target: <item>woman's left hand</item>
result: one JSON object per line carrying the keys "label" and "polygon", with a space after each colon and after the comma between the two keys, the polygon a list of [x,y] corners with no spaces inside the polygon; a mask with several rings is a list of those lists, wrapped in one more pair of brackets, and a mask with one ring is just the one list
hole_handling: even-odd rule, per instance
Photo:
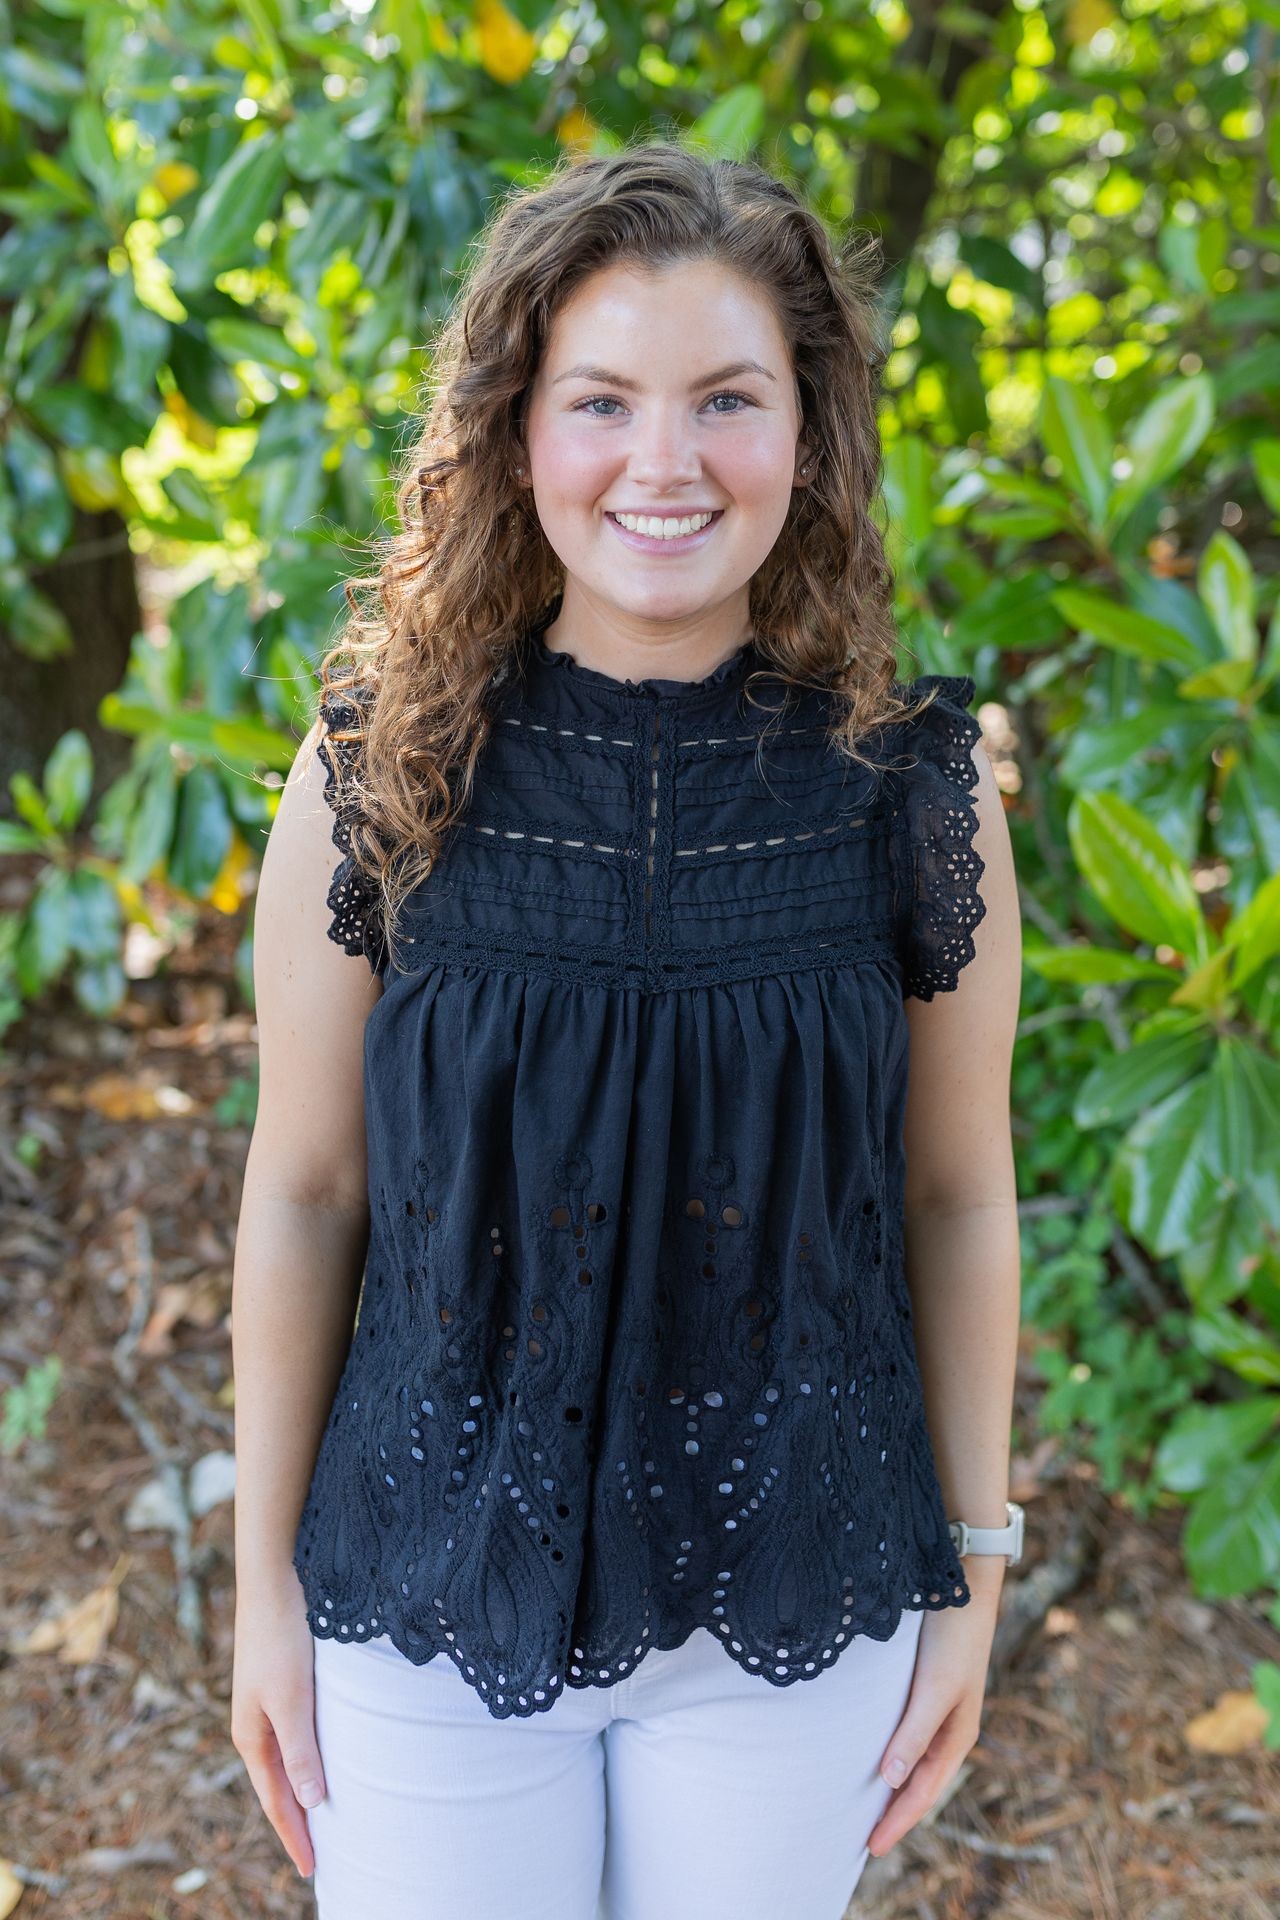
{"label": "woman's left hand", "polygon": [[[872,1856],[882,1856],[936,1803],[978,1738],[990,1656],[1006,1562],[1004,1555],[968,1561],[964,1572],[972,1596],[967,1604],[924,1613],[910,1693],[904,1713],[881,1759],[880,1771],[895,1791],[867,1843]],[[894,1761],[902,1762],[902,1773],[894,1772]]]}

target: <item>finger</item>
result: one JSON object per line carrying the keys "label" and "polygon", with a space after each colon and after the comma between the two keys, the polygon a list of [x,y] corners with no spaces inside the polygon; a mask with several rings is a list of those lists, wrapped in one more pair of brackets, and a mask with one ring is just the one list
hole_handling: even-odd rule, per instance
{"label": "finger", "polygon": [[299,1874],[305,1877],[314,1872],[314,1854],[304,1811],[298,1802],[287,1776],[274,1737],[270,1736],[250,1755],[245,1756],[245,1762],[255,1793],[266,1816]]}
{"label": "finger", "polygon": [[933,1744],[941,1737],[949,1716],[955,1712],[958,1703],[950,1701],[940,1705],[936,1697],[931,1699],[918,1685],[913,1690],[903,1714],[881,1758],[880,1773],[892,1788],[900,1788]]}
{"label": "finger", "polygon": [[950,1749],[941,1749],[925,1755],[917,1764],[905,1785],[896,1791],[868,1839],[869,1851],[878,1856],[895,1844],[936,1804],[948,1782],[958,1770],[964,1753]]}
{"label": "finger", "polygon": [[314,1730],[313,1715],[308,1711],[292,1710],[287,1719],[283,1715],[274,1730],[276,1743],[289,1784],[299,1805],[308,1809],[318,1804],[325,1796],[324,1774]]}

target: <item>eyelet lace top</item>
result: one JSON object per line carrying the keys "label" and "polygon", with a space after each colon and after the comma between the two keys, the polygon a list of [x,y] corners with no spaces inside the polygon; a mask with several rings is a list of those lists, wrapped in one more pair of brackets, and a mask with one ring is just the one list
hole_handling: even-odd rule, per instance
{"label": "eyelet lace top", "polygon": [[702,681],[616,680],[546,646],[553,611],[528,635],[501,687],[469,806],[435,868],[408,899],[394,962],[350,850],[356,743],[340,741],[354,695],[329,695],[320,749],[341,859],[329,895],[332,939],[380,973],[384,989],[366,1021],[363,1069],[371,1227],[356,1326],[326,1425],[293,1550],[313,1634],[354,1642],[385,1634],[417,1665],[444,1653],[498,1718],[547,1711],[567,1688],[607,1685],[705,1625],[740,1666],[779,1687],[817,1676],[855,1636],[891,1637],[904,1610],[964,1605],[971,1597],[948,1531],[925,1415],[904,1266],[902,1210],[908,1044],[903,1000],[955,989],[984,911],[975,836],[973,680],[929,675],[906,689],[913,712],[868,744],[876,771],[851,764],[823,739],[830,697],[747,676],[767,664],[750,641]]}

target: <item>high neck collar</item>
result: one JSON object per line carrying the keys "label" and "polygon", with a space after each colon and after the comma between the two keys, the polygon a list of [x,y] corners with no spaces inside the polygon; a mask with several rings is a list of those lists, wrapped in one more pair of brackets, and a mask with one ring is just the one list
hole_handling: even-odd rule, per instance
{"label": "high neck collar", "polygon": [[759,662],[753,640],[747,640],[707,675],[699,679],[683,680],[652,676],[636,680],[618,678],[581,663],[565,650],[548,647],[544,633],[559,609],[554,607],[528,634],[528,656],[534,672],[560,674],[567,682],[584,690],[618,698],[635,698],[650,694],[676,701],[689,700],[714,690],[734,686]]}

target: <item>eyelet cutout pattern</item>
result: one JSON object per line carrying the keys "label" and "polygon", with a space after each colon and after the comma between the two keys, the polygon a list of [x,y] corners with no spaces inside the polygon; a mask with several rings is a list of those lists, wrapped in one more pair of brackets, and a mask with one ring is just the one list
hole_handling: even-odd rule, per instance
{"label": "eyelet cutout pattern", "polygon": [[911,684],[908,695],[938,686],[940,696],[921,714],[910,735],[921,757],[904,782],[904,815],[911,886],[907,905],[902,994],[926,1001],[957,988],[961,971],[975,958],[974,931],[987,913],[978,885],[986,866],[973,844],[979,823],[972,795],[979,778],[971,750],[982,734],[978,721],[963,709],[974,698],[975,684],[971,677],[924,676]]}
{"label": "eyelet cutout pattern", "polygon": [[367,711],[373,692],[367,685],[355,683],[348,689],[326,691],[318,708],[326,728],[315,748],[326,770],[324,799],[333,812],[332,841],[344,856],[333,873],[326,900],[332,916],[327,936],[351,955],[365,954],[373,971],[380,972],[386,960],[386,946],[381,924],[380,901],[353,854],[351,825],[360,812],[350,785],[358,772],[360,740],[341,737],[358,724],[362,710]]}
{"label": "eyelet cutout pattern", "polygon": [[[889,1639],[905,1610],[965,1605],[970,1595],[944,1519],[920,1404],[910,1313],[878,1152],[868,1188],[850,1199],[835,1239],[815,1221],[776,1241],[761,1234],[764,1195],[742,1191],[733,1155],[719,1146],[700,1156],[667,1212],[659,1277],[647,1315],[628,1329],[625,1354],[606,1369],[602,1341],[613,1323],[607,1296],[622,1205],[584,1150],[561,1155],[537,1209],[534,1265],[521,1275],[510,1260],[513,1226],[499,1206],[468,1234],[499,1313],[451,1280],[450,1210],[436,1170],[421,1158],[412,1195],[377,1195],[379,1221],[398,1229],[396,1264],[370,1266],[358,1324],[299,1529],[294,1558],[316,1636],[361,1641],[384,1633],[416,1665],[445,1652],[496,1718],[547,1711],[566,1688],[607,1686],[704,1625],[738,1664],[778,1687],[817,1676],[855,1636]],[[677,1337],[696,1299],[705,1340]]]}

